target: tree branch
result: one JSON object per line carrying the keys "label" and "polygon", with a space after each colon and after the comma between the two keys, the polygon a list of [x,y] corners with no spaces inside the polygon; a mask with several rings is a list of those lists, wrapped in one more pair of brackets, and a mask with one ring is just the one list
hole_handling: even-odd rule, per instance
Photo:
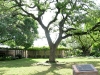
{"label": "tree branch", "polygon": [[46,28],[41,19],[41,18],[40,16],[37,20],[43,29],[46,30]]}
{"label": "tree branch", "polygon": [[96,28],[100,27],[100,22],[96,23],[90,30],[91,31],[95,31]]}
{"label": "tree branch", "polygon": [[73,30],[77,30],[74,28],[70,28],[65,31],[62,32],[67,32]]}
{"label": "tree branch", "polygon": [[19,3],[17,0],[14,0],[18,7],[22,10],[27,14],[31,16],[36,20],[37,20],[37,19],[34,14],[28,12],[22,8],[21,4],[21,0],[20,1]]}
{"label": "tree branch", "polygon": [[[68,34],[62,37],[63,39],[70,36],[77,35],[84,35],[90,33],[92,33],[94,31],[95,32],[96,31],[100,31],[100,30],[94,30],[100,26],[100,22],[99,22],[95,24],[91,29],[86,31],[87,32],[78,32],[70,34]],[[68,30],[73,30],[71,29],[70,29]],[[67,30],[66,29],[66,31],[67,31]]]}
{"label": "tree branch", "polygon": [[8,42],[6,41],[12,40],[15,38],[10,38],[5,40],[4,40],[0,42],[1,43]]}
{"label": "tree branch", "polygon": [[62,38],[63,31],[63,27],[65,23],[67,16],[67,15],[64,17],[63,18],[59,23],[59,35],[57,41],[54,43],[56,44],[61,42]]}
{"label": "tree branch", "polygon": [[57,20],[57,17],[60,12],[60,10],[61,9],[57,8],[58,9],[58,13],[57,11],[56,14],[53,20],[51,20],[48,24],[47,29],[50,25],[51,24]]}
{"label": "tree branch", "polygon": [[90,34],[89,33],[90,37],[94,40],[93,41],[97,42],[96,41],[92,35]]}
{"label": "tree branch", "polygon": [[78,38],[80,42],[82,45],[83,47],[84,45],[79,35]]}
{"label": "tree branch", "polygon": [[78,33],[68,34],[62,37],[62,39],[66,39],[64,38],[75,35],[84,35],[89,33],[87,32],[76,32]]}
{"label": "tree branch", "polygon": [[58,3],[58,0],[55,1]]}

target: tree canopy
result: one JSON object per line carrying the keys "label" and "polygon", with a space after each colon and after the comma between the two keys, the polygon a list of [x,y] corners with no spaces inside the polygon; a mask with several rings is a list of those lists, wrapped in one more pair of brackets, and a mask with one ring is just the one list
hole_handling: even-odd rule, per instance
{"label": "tree canopy", "polygon": [[6,2],[2,1],[0,3],[1,8],[0,6],[0,17],[1,15],[0,20],[0,43],[3,44],[10,45],[8,46],[15,47],[22,46],[26,48],[30,47],[33,43],[34,39],[36,38],[38,33],[37,30],[38,27],[36,21],[30,17],[28,17],[20,15],[15,14],[22,11],[17,11],[16,13],[15,8],[11,8],[12,4],[11,2],[5,1]]}

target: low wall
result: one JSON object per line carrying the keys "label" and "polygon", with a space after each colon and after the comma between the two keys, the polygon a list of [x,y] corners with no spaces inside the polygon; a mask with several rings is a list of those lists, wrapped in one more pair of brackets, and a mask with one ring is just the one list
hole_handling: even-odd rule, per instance
{"label": "low wall", "polygon": [[[50,54],[50,50],[2,50],[2,53],[3,51],[6,55],[10,55],[15,57],[18,53],[19,54],[23,56],[21,57],[25,57],[28,58],[26,57],[33,58],[48,58]],[[56,57],[58,58],[65,57],[65,50],[56,50]]]}
{"label": "low wall", "polygon": [[[31,58],[48,58],[50,54],[50,51],[48,50],[43,50],[39,51],[38,50],[34,51],[28,51],[28,57]],[[56,53],[56,57],[60,58],[65,56],[64,51],[65,50],[57,50]]]}

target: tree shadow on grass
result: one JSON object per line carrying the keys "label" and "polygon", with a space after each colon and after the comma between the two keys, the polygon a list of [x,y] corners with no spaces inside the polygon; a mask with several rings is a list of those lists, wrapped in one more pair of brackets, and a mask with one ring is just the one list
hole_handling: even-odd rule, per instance
{"label": "tree shadow on grass", "polygon": [[[77,65],[77,64],[92,64],[94,67],[96,67],[97,70],[98,70],[99,74],[100,75],[100,61],[92,61],[92,60],[90,61],[65,62],[65,64],[59,64],[59,65],[58,64],[51,64],[49,67],[50,67],[49,69],[41,71],[41,70],[38,70],[38,72],[34,74],[29,74],[29,75],[47,75],[48,73],[52,73],[53,75],[63,75],[59,73],[59,71],[60,69],[72,69],[72,65]],[[31,65],[37,63],[38,61],[32,60],[32,59],[18,59],[18,60],[13,60],[13,61],[0,61],[0,68],[2,68],[2,67],[8,67],[8,68],[11,68],[11,67],[29,67],[29,66],[34,66],[34,65]],[[5,70],[1,70],[0,75],[3,75],[3,73],[5,72]],[[36,66],[36,65],[35,65]],[[58,70],[58,71],[57,70]],[[70,75],[70,74],[69,75]]]}
{"label": "tree shadow on grass", "polygon": [[0,75],[3,75],[6,71],[7,70],[0,70]]}
{"label": "tree shadow on grass", "polygon": [[[51,64],[50,68],[47,70],[36,73],[33,75],[49,75],[47,74],[51,75],[51,74],[55,75],[63,75],[61,74],[56,70],[58,70],[64,68],[66,68],[66,65],[65,64],[61,65],[63,64],[59,65],[55,64]],[[32,75],[34,74],[29,74]],[[52,73],[50,74],[48,73]],[[57,72],[56,73],[56,71],[57,71]]]}
{"label": "tree shadow on grass", "polygon": [[8,68],[13,67],[28,67],[32,65],[32,64],[37,62],[37,61],[30,59],[16,59],[18,60],[5,61],[0,61],[0,68],[5,67],[10,67]]}

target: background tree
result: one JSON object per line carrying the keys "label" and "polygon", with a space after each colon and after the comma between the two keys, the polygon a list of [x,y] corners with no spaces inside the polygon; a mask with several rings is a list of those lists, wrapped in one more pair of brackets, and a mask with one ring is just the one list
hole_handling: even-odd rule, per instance
{"label": "background tree", "polygon": [[90,54],[92,56],[94,56],[99,57],[100,55],[100,41],[99,43],[100,39],[100,32],[98,31],[99,32],[94,32],[92,35],[92,37],[94,41],[93,45],[92,46],[92,50]]}
{"label": "background tree", "polygon": [[75,36],[74,38],[76,42],[77,45],[78,43],[77,48],[78,49],[82,50],[82,55],[86,56],[89,55],[92,48],[91,48],[94,42],[94,40],[88,35],[84,35],[80,36]]}
{"label": "background tree", "polygon": [[0,10],[0,43],[3,44],[10,45],[8,46],[15,47],[22,46],[26,48],[30,47],[33,43],[33,42],[37,36],[37,32],[38,34],[37,30],[38,26],[37,28],[37,23],[30,17],[26,17],[21,15],[17,15],[15,14],[21,11],[18,11],[16,13],[14,7],[13,9],[11,8],[12,2],[5,1],[5,2],[3,1],[1,2],[0,3],[0,7],[1,5]]}
{"label": "background tree", "polygon": [[[70,37],[74,35],[83,35],[91,32],[95,30],[99,25],[99,19],[98,22],[95,22],[91,24],[89,28],[83,31],[82,30],[82,26],[84,26],[92,20],[90,20],[86,19],[88,15],[91,11],[95,11],[93,10],[95,6],[95,4],[90,0],[26,0],[28,1],[24,0],[13,0],[12,3],[13,3],[12,6],[14,9],[20,10],[23,12],[17,13],[25,16],[29,16],[31,17],[38,22],[38,23],[43,29],[45,33],[45,35],[47,39],[50,49],[50,53],[49,60],[51,62],[55,62],[55,52],[58,46],[62,39],[64,39],[68,37]],[[55,37],[57,37],[56,40],[53,40],[51,37],[51,32],[52,34],[54,30],[56,34],[59,34]],[[47,23],[46,24],[44,20],[45,20],[48,19]],[[45,15],[47,14],[49,13],[49,15]],[[99,30],[98,28],[97,30]]]}
{"label": "background tree", "polygon": [[[99,19],[100,15],[99,17],[100,11],[98,8],[96,9],[95,10],[90,12],[86,18],[87,20],[91,20],[87,23],[86,24],[85,26],[82,26],[82,31],[88,30],[88,29],[93,28],[90,30],[93,30],[95,32],[87,33],[86,35],[76,36],[73,37],[77,40],[75,40],[79,45],[80,50],[81,49],[83,53],[81,54],[85,55],[89,55],[91,52],[92,47],[91,49],[91,47],[95,44],[93,43],[97,43],[99,40],[100,39],[99,34],[100,32],[98,28],[99,28],[100,28],[100,27],[99,27],[96,25],[92,28],[92,23],[93,24],[98,22],[99,20],[100,22],[100,17]],[[89,11],[90,11],[90,10],[89,9]],[[96,26],[97,26],[97,27],[96,28]]]}

